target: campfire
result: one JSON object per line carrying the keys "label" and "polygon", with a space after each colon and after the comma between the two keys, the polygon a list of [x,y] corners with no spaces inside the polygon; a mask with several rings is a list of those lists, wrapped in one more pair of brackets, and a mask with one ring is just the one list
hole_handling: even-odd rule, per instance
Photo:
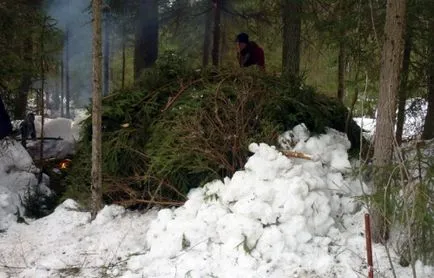
{"label": "campfire", "polygon": [[65,159],[61,161],[60,161],[58,165],[58,168],[64,170],[68,169],[70,167],[71,161],[70,159]]}

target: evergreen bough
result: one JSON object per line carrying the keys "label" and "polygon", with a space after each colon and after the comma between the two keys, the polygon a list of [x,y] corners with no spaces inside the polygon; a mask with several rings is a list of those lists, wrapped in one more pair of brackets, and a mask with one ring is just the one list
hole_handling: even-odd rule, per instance
{"label": "evergreen bough", "polygon": [[[141,80],[133,87],[113,93],[103,99],[103,158],[104,194],[106,202],[114,202],[134,207],[149,203],[172,204],[171,201],[183,201],[190,188],[199,186],[213,179],[231,175],[242,167],[249,156],[248,145],[253,142],[263,142],[274,144],[279,134],[303,122],[313,134],[322,133],[328,126],[345,132],[347,109],[337,100],[318,93],[313,88],[306,86],[299,80],[287,80],[252,70],[200,71],[187,66],[184,60],[171,52],[162,56],[156,66],[144,73]],[[86,203],[89,195],[90,181],[91,123],[90,118],[83,124],[83,136],[67,181],[68,190],[65,197],[75,197]],[[352,120],[347,131],[354,147],[359,147],[360,129]]]}

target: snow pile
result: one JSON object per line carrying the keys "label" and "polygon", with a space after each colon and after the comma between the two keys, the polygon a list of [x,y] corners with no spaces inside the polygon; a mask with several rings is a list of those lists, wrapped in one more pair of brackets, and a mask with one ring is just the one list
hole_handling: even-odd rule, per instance
{"label": "snow pile", "polygon": [[[57,158],[61,159],[67,156],[75,153],[76,142],[79,140],[80,126],[81,122],[87,117],[86,111],[78,110],[74,113],[78,116],[73,120],[59,117],[54,119],[46,118],[44,120],[44,137],[49,139],[44,141],[44,157],[49,158]],[[32,157],[36,157],[39,158],[39,151],[40,141],[28,141],[28,150]],[[35,127],[38,138],[40,137],[41,131],[41,116],[36,116],[35,121]],[[62,140],[54,140],[57,138]]]}
{"label": "snow pile", "polygon": [[[215,181],[190,192],[189,199],[184,206],[175,210],[165,209],[160,211],[156,220],[151,225],[146,237],[149,247],[149,253],[130,260],[128,265],[130,270],[125,277],[196,277],[297,277],[309,274],[323,277],[328,274],[340,272],[345,273],[345,277],[355,277],[353,267],[361,266],[344,264],[338,255],[329,253],[331,249],[338,244],[333,239],[340,232],[338,223],[344,214],[354,213],[358,207],[351,197],[362,193],[361,183],[343,177],[343,173],[348,172],[350,166],[346,151],[349,147],[349,142],[337,132],[331,131],[327,134],[297,143],[294,150],[314,155],[318,158],[314,161],[287,158],[274,148],[264,144],[251,144],[250,149],[254,154],[245,165],[245,170],[236,172],[232,179],[227,178],[223,181]],[[297,138],[305,138],[309,135],[305,129],[299,127],[295,129]]]}
{"label": "snow pile", "polygon": [[[299,126],[286,134],[282,141],[292,141],[293,150],[312,155],[313,160],[288,158],[272,147],[265,144],[251,144],[250,149],[253,153],[243,170],[236,172],[231,179],[217,180],[191,191],[185,205],[176,209],[164,209],[143,214],[128,211],[118,206],[106,206],[90,224],[90,213],[80,211],[76,203],[70,200],[66,201],[47,217],[33,221],[29,221],[30,225],[14,224],[0,237],[0,277],[113,277],[136,278],[210,277],[233,278],[340,277],[351,278],[367,276],[363,219],[365,211],[353,198],[366,190],[361,182],[350,178],[347,152],[349,143],[344,136],[333,130],[318,137],[310,137],[304,126]],[[375,276],[392,277],[387,254],[381,245],[373,245]],[[398,259],[391,249],[391,260],[399,277],[411,277],[411,268],[401,268],[397,263]],[[416,267],[418,277],[426,278],[434,276],[434,269],[417,262]]]}
{"label": "snow pile", "polygon": [[4,230],[14,222],[17,220],[17,209],[20,215],[23,215],[24,211],[23,202],[25,199],[25,195],[31,192],[33,192],[38,185],[41,192],[46,195],[50,194],[50,190],[45,185],[47,182],[47,178],[45,175],[41,184],[39,186],[37,177],[39,173],[39,169],[36,168],[31,158],[21,144],[15,140],[1,140],[0,143],[0,230]]}
{"label": "snow pile", "polygon": [[[119,273],[119,269],[126,257],[143,251],[145,244],[143,238],[150,221],[155,217],[155,210],[145,215],[135,212],[128,212],[122,207],[114,205],[108,206],[101,210],[96,219],[90,223],[90,213],[81,211],[77,203],[69,199],[56,208],[52,215],[33,221],[29,219],[29,225],[16,224],[10,227],[5,235],[0,234],[0,277],[24,277],[28,278],[59,277],[106,277],[100,273],[106,272],[99,268],[106,265],[112,275]],[[6,265],[13,266],[20,266],[17,268],[1,268]]]}

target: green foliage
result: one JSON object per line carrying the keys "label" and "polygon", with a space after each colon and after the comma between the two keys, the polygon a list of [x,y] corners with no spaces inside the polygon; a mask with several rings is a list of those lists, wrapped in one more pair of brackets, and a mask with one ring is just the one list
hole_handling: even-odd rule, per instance
{"label": "green foliage", "polygon": [[434,160],[432,155],[434,143],[432,142],[426,146],[421,148],[417,146],[406,149],[402,153],[404,160],[399,164],[390,165],[385,171],[381,171],[381,173],[391,173],[378,177],[387,185],[378,190],[375,194],[368,196],[365,200],[377,208],[389,224],[393,227],[395,231],[393,240],[398,243],[396,245],[396,250],[401,257],[400,264],[406,266],[413,264],[419,259],[426,264],[432,264],[434,261],[434,242],[431,240],[434,235]]}
{"label": "green foliage", "polygon": [[[51,71],[56,63],[57,54],[61,44],[61,34],[51,19],[45,16],[41,6],[41,1],[38,3],[29,3],[32,1],[16,0],[5,0],[0,3],[0,65],[0,93],[7,104],[11,107],[22,104],[17,99],[19,93],[27,94],[27,91],[23,92],[26,79],[30,82],[27,89],[30,89],[31,80],[36,80],[41,76],[40,69],[41,60],[44,60],[45,67],[46,72]],[[43,50],[41,47],[42,43],[44,45]],[[43,36],[43,42],[40,41]]]}
{"label": "green foliage", "polygon": [[25,210],[25,214],[24,216],[32,218],[40,218],[45,216],[51,213],[54,209],[57,204],[56,201],[56,197],[54,194],[48,195],[48,196],[41,191],[39,186],[37,186],[33,189],[29,187],[24,196],[23,203]]}
{"label": "green foliage", "polygon": [[[105,201],[137,206],[141,200],[163,201],[182,200],[190,188],[202,185],[210,180],[231,175],[242,167],[249,156],[248,145],[253,142],[275,143],[278,134],[301,123],[306,123],[313,133],[323,132],[326,126],[335,127],[344,122],[346,109],[338,101],[316,93],[312,88],[304,86],[301,81],[289,81],[253,70],[212,72],[192,70],[183,59],[173,53],[166,53],[159,60],[155,68],[145,71],[137,85],[123,91],[114,92],[103,100],[103,166]],[[85,132],[69,177],[68,196],[87,195],[89,188],[89,176],[90,162],[91,123],[89,117],[84,126]]]}

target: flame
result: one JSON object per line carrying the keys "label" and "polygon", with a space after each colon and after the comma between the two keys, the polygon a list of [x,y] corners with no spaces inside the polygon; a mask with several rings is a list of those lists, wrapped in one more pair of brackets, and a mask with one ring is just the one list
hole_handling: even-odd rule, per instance
{"label": "flame", "polygon": [[59,163],[59,168],[61,169],[65,169],[69,168],[71,161],[68,159],[64,160]]}

